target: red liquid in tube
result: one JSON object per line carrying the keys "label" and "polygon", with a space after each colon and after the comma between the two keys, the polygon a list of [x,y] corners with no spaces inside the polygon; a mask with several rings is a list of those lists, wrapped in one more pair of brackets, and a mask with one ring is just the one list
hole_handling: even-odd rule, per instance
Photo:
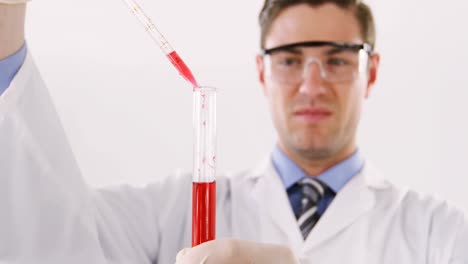
{"label": "red liquid in tube", "polygon": [[193,182],[192,191],[192,245],[193,247],[208,241],[215,239],[215,230],[216,222],[215,224],[216,210],[216,182]]}
{"label": "red liquid in tube", "polygon": [[171,62],[176,68],[182,76],[192,84],[194,88],[199,87],[199,86],[195,78],[190,70],[184,62],[177,53],[178,52],[174,51],[166,55]]}

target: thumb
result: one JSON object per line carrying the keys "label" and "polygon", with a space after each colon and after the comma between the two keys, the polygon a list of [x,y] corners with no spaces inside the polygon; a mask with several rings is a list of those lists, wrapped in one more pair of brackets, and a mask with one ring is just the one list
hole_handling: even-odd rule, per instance
{"label": "thumb", "polygon": [[299,261],[290,248],[282,245],[273,244],[269,244],[250,242],[244,242],[237,245],[242,248],[240,250],[245,252],[249,252],[252,259],[252,263],[259,264],[270,264],[274,263],[283,264],[299,264]]}
{"label": "thumb", "polygon": [[200,258],[200,254],[196,254],[200,250],[195,250],[192,248],[185,248],[180,251],[179,252],[176,257],[176,263],[174,264],[205,264],[208,258],[208,255],[205,255],[201,260],[197,260]]}

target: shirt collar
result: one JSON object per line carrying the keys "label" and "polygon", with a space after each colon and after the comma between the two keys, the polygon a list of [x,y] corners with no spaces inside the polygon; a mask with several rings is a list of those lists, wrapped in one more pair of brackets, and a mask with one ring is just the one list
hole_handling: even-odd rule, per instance
{"label": "shirt collar", "polygon": [[[338,163],[316,177],[318,179],[324,183],[336,193],[338,193],[346,184],[349,180],[360,172],[364,164],[364,160],[359,150],[358,150],[346,159]],[[301,179],[309,176],[296,164],[284,154],[277,145],[272,152],[272,162],[284,185],[285,189],[288,189]]]}
{"label": "shirt collar", "polygon": [[21,67],[25,59],[27,50],[26,44],[24,44],[17,52],[2,60],[0,60],[0,97],[4,91],[9,87],[11,82]]}

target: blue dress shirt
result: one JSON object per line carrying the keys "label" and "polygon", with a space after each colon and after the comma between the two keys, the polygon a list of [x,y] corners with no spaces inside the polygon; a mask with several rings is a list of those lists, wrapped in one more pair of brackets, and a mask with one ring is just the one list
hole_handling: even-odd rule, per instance
{"label": "blue dress shirt", "polygon": [[[334,192],[332,193],[327,192],[322,200],[319,202],[317,210],[320,216],[323,214],[332,201],[336,193],[338,193],[346,184],[350,180],[362,170],[364,164],[364,160],[358,149],[354,154],[315,177],[327,186]],[[299,216],[301,207],[301,188],[296,183],[302,179],[309,176],[303,170],[284,154],[278,146],[276,146],[272,153],[272,158],[273,164],[282,181],[287,193],[294,213],[296,218]]]}
{"label": "blue dress shirt", "polygon": [[21,67],[25,59],[27,51],[27,47],[25,43],[17,52],[10,56],[0,61],[0,97],[4,92],[9,86],[11,82]]}

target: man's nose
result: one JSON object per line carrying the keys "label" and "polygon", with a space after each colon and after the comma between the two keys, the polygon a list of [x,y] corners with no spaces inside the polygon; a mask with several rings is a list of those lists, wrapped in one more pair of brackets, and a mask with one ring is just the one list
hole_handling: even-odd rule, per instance
{"label": "man's nose", "polygon": [[321,64],[318,60],[312,59],[307,62],[304,66],[303,81],[300,88],[300,92],[306,94],[313,96],[324,93],[326,90],[324,84],[324,79],[326,76]]}

